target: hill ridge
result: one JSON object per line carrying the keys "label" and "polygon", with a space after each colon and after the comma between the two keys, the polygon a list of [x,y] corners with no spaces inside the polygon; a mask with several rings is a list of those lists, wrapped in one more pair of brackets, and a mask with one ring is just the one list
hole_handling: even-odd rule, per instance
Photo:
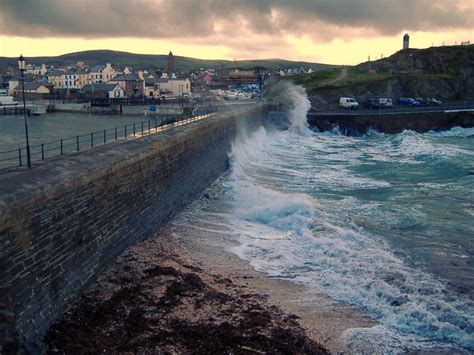
{"label": "hill ridge", "polygon": [[[67,53],[56,56],[39,56],[26,58],[29,63],[53,65],[57,67],[76,64],[79,61],[83,61],[90,65],[101,64],[109,62],[116,66],[121,67],[129,66],[144,69],[153,68],[155,69],[166,68],[166,62],[167,54],[143,54],[105,49],[98,50],[89,50]],[[262,66],[270,69],[274,69],[279,67],[284,69],[297,67],[310,68],[317,70],[328,68],[329,64],[316,63],[301,61],[294,61],[282,59],[262,59],[242,60],[236,61],[221,59],[202,59],[175,55],[175,66],[178,71],[188,71],[194,69],[203,68],[207,69],[212,68],[246,68]],[[7,57],[0,57],[0,69],[9,65],[16,68],[17,58]]]}

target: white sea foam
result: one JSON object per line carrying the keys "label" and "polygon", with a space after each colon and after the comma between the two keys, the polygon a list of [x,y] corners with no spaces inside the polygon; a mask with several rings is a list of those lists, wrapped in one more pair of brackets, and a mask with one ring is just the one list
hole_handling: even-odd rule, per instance
{"label": "white sea foam", "polygon": [[[385,241],[346,219],[337,207],[353,204],[363,208],[364,204],[356,199],[343,196],[330,205],[321,203],[307,193],[308,189],[324,190],[324,186],[341,191],[352,188],[381,189],[392,186],[389,182],[357,175],[354,170],[365,166],[364,160],[387,160],[403,158],[408,163],[415,163],[418,156],[448,156],[456,151],[437,147],[425,137],[413,132],[405,132],[398,136],[378,136],[378,152],[369,137],[354,150],[354,143],[362,138],[336,137],[332,134],[315,134],[306,128],[306,114],[309,104],[303,92],[299,89],[289,93],[296,103],[290,114],[292,128],[285,132],[269,133],[262,128],[253,135],[235,143],[232,148],[231,160],[232,172],[225,186],[234,210],[227,216],[233,234],[238,236],[240,245],[232,249],[240,257],[249,261],[254,268],[273,276],[288,278],[323,291],[337,300],[343,301],[363,309],[380,322],[378,326],[368,329],[353,329],[344,333],[343,340],[351,351],[397,352],[425,349],[443,349],[474,350],[474,312],[471,302],[456,295],[430,274],[414,268],[394,253]],[[312,162],[328,160],[324,171],[316,170],[321,166]],[[373,202],[365,204],[367,209],[376,211],[379,205]],[[407,216],[415,216],[420,211],[407,209]],[[380,140],[386,148],[381,155]]]}

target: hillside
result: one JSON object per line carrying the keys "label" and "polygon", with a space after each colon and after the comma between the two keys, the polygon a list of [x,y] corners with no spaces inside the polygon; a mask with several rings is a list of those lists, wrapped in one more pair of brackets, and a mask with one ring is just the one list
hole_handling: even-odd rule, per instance
{"label": "hillside", "polygon": [[[102,64],[106,62],[112,63],[114,66],[122,68],[126,66],[134,68],[146,69],[150,68],[155,69],[166,68],[167,55],[136,54],[132,53],[108,50],[92,50],[87,51],[72,53],[51,57],[33,57],[27,58],[28,63],[53,65],[57,67],[76,64],[79,61],[84,61],[89,65]],[[244,68],[265,67],[269,69],[302,67],[306,69],[321,70],[329,67],[329,65],[315,63],[290,61],[279,59],[249,60],[236,61],[224,60],[207,60],[187,57],[175,56],[175,67],[177,71],[187,71],[202,68]],[[17,58],[0,57],[0,69],[8,66],[17,67]]]}
{"label": "hillside", "polygon": [[295,82],[305,87],[314,106],[319,108],[335,104],[340,96],[354,96],[361,102],[372,96],[381,96],[391,98],[396,101],[401,96],[416,97],[437,97],[444,101],[474,100],[474,45],[466,46],[436,47],[425,49],[410,49],[400,51],[389,57],[375,61],[362,63],[356,66],[346,69],[348,74],[341,78],[339,70],[329,69],[296,78]]}

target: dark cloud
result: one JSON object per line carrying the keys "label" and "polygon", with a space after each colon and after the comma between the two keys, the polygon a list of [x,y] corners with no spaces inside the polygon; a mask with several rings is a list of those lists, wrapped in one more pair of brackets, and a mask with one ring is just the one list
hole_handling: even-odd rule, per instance
{"label": "dark cloud", "polygon": [[0,0],[0,34],[33,37],[76,37],[95,38],[118,37],[161,38],[199,38],[228,37],[253,34],[266,35],[291,34],[296,35],[306,34],[315,39],[326,40],[351,35],[343,32],[347,28],[366,29],[372,33],[387,34],[395,34],[405,30],[417,30],[434,31],[454,28],[467,29],[474,28],[473,16],[474,6],[471,0],[270,0],[118,0]]}

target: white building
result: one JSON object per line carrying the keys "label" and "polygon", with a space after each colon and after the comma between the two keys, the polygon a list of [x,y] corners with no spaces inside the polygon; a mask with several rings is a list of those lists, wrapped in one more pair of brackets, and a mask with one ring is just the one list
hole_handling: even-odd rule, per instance
{"label": "white building", "polygon": [[179,97],[185,95],[189,95],[191,92],[191,83],[188,78],[182,79],[174,78],[170,78],[169,79],[165,72],[162,78],[153,80],[147,80],[146,82],[145,95],[149,97],[159,97],[163,93],[171,93],[172,96]]}
{"label": "white building", "polygon": [[66,72],[64,76],[62,87],[68,89],[78,89],[78,79],[74,70],[70,70]]}

